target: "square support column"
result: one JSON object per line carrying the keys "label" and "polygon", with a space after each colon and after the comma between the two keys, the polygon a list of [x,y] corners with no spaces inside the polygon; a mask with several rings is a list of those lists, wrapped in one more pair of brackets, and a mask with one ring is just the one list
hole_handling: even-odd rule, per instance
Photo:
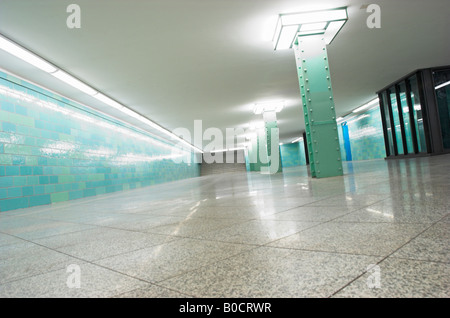
{"label": "square support column", "polygon": [[343,175],[340,149],[332,87],[325,39],[320,35],[315,36],[298,37],[294,46],[300,89],[302,97],[303,107],[306,129],[306,136],[310,162],[311,173],[312,177],[323,178]]}
{"label": "square support column", "polygon": [[265,136],[267,156],[268,162],[262,170],[261,168],[261,173],[268,174],[274,174],[282,171],[281,158],[279,147],[279,128],[277,127],[277,123],[276,112],[264,112],[263,115],[265,126]]}

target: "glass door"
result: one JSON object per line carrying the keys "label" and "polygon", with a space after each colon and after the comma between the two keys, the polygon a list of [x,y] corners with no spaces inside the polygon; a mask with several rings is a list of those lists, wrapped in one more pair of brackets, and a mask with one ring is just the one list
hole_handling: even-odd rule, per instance
{"label": "glass door", "polygon": [[444,149],[450,149],[450,71],[448,68],[447,70],[437,71],[433,73],[435,87],[437,104],[439,115],[440,122],[441,126],[442,137]]}
{"label": "glass door", "polygon": [[406,90],[406,82],[401,82],[397,87],[398,90],[397,95],[397,102],[399,103],[402,114],[405,134],[406,140],[407,152],[410,154],[416,153],[415,152],[413,143],[412,130],[415,130],[415,128],[412,124],[410,116],[410,111],[407,99]]}
{"label": "glass door", "polygon": [[393,121],[393,132],[395,135],[396,142],[397,146],[397,154],[404,154],[404,151],[402,138],[401,127],[398,109],[397,99],[396,95],[395,90],[396,89],[392,88],[388,90],[388,102],[390,102],[390,108],[392,113]]}
{"label": "glass door", "polygon": [[418,147],[418,152],[422,153],[426,153],[427,151],[424,123],[423,111],[420,99],[418,83],[416,74],[407,80],[407,84],[410,88],[408,90],[411,98],[415,129]]}

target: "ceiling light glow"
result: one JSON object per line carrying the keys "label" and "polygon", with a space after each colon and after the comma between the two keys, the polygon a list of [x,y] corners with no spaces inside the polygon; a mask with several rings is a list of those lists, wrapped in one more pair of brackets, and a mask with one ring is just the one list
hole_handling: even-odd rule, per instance
{"label": "ceiling light glow", "polygon": [[43,59],[27,50],[18,45],[5,37],[0,35],[0,49],[1,49],[18,58],[48,73],[51,73],[57,71],[57,68]]}
{"label": "ceiling light glow", "polygon": [[357,113],[372,107],[378,106],[379,104],[379,99],[377,98],[368,103],[352,111],[353,113]]}
{"label": "ceiling light glow", "polygon": [[92,96],[98,93],[97,92],[97,91],[82,82],[69,74],[61,70],[57,70],[56,72],[50,74],[62,81],[79,90],[87,94]]}
{"label": "ceiling light glow", "polygon": [[284,101],[279,101],[277,102],[270,102],[258,103],[254,105],[254,106],[253,112],[256,114],[261,114],[265,112],[279,112],[283,110],[284,106]]}
{"label": "ceiling light glow", "polygon": [[124,113],[132,117],[173,138],[188,146],[198,152],[203,153],[203,151],[184,140],[168,130],[160,126],[147,118],[124,106],[98,91],[71,75],[56,67],[35,54],[25,49],[16,43],[3,36],[0,33],[0,49],[23,60],[29,64],[34,66],[50,74],[63,82],[93,97],[107,105]]}
{"label": "ceiling light glow", "polygon": [[326,25],[327,27],[327,22],[318,22],[320,23],[302,24],[300,28],[300,32],[312,31],[319,30],[323,30],[324,32]]}

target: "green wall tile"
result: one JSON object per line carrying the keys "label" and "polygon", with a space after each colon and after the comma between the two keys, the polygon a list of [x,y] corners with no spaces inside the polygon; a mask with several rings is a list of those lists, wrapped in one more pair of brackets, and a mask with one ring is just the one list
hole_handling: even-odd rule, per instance
{"label": "green wall tile", "polygon": [[[11,187],[9,195],[23,195],[26,200],[16,200],[2,203],[2,211],[23,207],[39,205],[96,195],[168,181],[198,176],[200,171],[198,165],[175,164],[169,160],[151,163],[131,160],[133,155],[150,157],[171,153],[151,143],[104,127],[104,124],[121,127],[133,131],[132,127],[78,104],[7,74],[0,72],[0,84],[17,90],[17,94],[29,94],[32,98],[55,104],[62,108],[81,113],[94,119],[93,123],[66,116],[52,109],[0,95],[1,103],[5,102],[5,106],[0,109],[0,187],[2,191],[1,201],[8,200],[8,186]],[[12,85],[8,80],[17,82],[24,86]],[[25,89],[32,86],[35,92]],[[146,136],[150,142],[154,137]]]}
{"label": "green wall tile", "polygon": [[51,196],[51,202],[53,203],[65,201],[69,200],[69,193],[67,192],[61,192],[59,193],[52,193]]}

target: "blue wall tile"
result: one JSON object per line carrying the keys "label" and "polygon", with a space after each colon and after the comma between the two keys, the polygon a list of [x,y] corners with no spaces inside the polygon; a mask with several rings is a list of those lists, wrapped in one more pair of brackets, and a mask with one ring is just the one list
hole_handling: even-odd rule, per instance
{"label": "blue wall tile", "polygon": [[14,112],[14,104],[11,103],[6,101],[2,101],[0,105],[1,105],[1,109],[9,112]]}
{"label": "blue wall tile", "polygon": [[26,164],[26,160],[24,156],[17,156],[13,155],[12,157],[12,161],[13,165],[24,165]]}
{"label": "blue wall tile", "polygon": [[49,204],[51,203],[51,199],[49,194],[45,195],[43,195],[33,196],[29,198],[29,206],[31,207],[36,206]]}
{"label": "blue wall tile", "polygon": [[0,177],[0,188],[10,187],[13,186],[13,177],[8,176],[6,177]]}
{"label": "blue wall tile", "polygon": [[0,210],[1,212],[18,209],[28,207],[28,198],[24,197],[23,198],[19,198],[9,199],[0,200]]}
{"label": "blue wall tile", "polygon": [[20,175],[20,167],[18,166],[6,166],[5,169],[5,175],[7,176],[11,176]]}
{"label": "blue wall tile", "polygon": [[34,187],[30,186],[26,186],[28,187],[23,187],[22,190],[23,196],[30,196],[34,194]]}
{"label": "blue wall tile", "polygon": [[16,132],[16,125],[8,122],[3,122],[2,125],[2,130],[6,132]]}
{"label": "blue wall tile", "polygon": [[29,166],[21,166],[20,169],[20,174],[23,176],[32,175],[33,173],[33,167]]}
{"label": "blue wall tile", "polygon": [[10,198],[21,197],[22,195],[22,188],[20,187],[12,187],[8,188],[8,197]]}

